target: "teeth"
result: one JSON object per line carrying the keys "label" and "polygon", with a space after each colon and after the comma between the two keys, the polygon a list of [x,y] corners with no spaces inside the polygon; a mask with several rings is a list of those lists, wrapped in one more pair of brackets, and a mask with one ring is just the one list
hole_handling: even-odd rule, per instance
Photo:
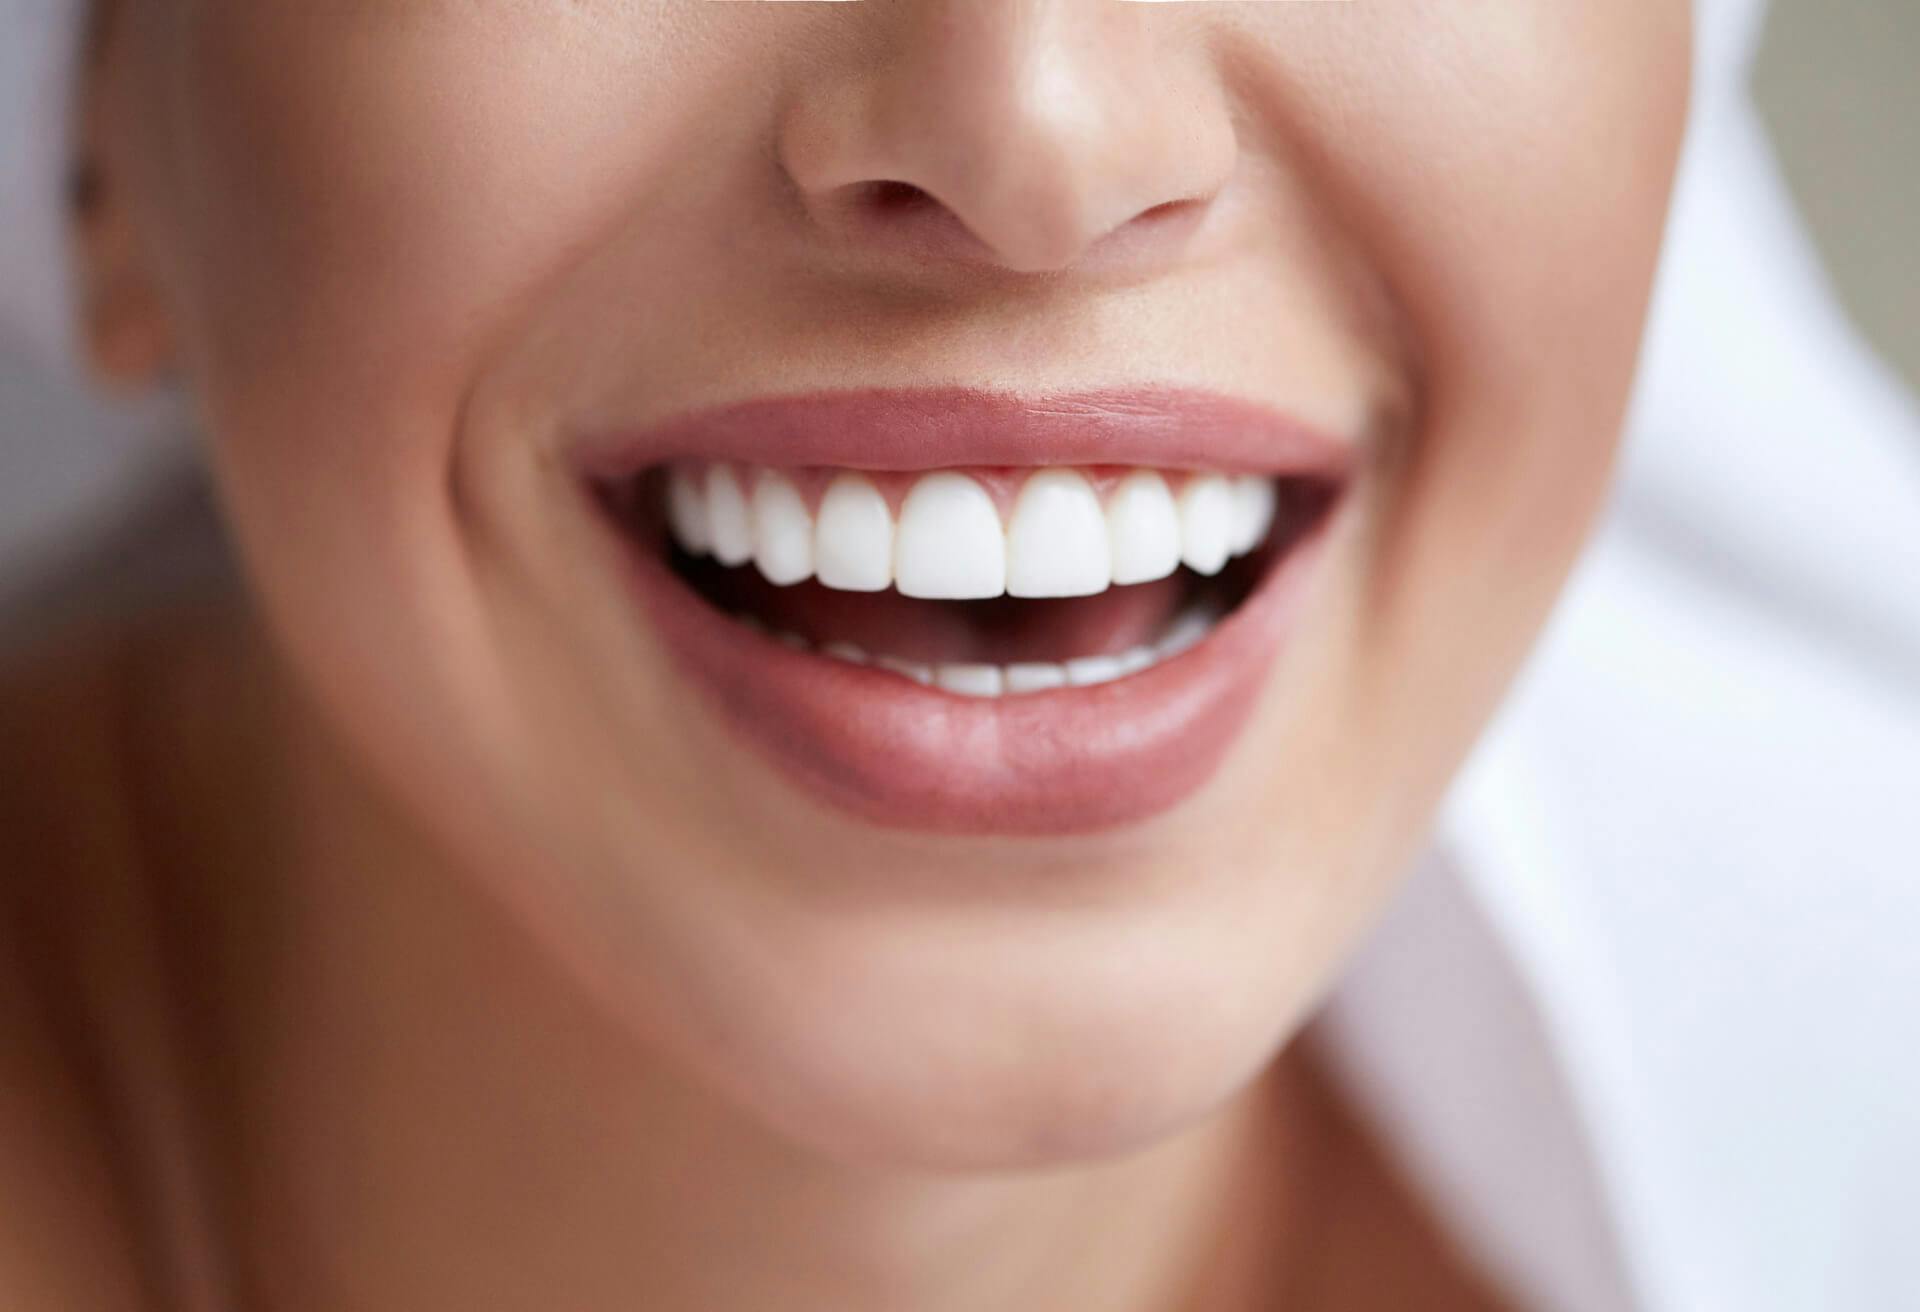
{"label": "teeth", "polygon": [[848,663],[859,665],[869,664],[871,658],[865,650],[854,644],[846,642],[832,642],[821,648],[823,654]]}
{"label": "teeth", "polygon": [[666,516],[674,540],[689,554],[710,554],[726,566],[754,563],[766,580],[783,587],[814,578],[829,589],[873,593],[892,587],[910,597],[943,600],[1076,597],[1169,577],[1181,564],[1208,576],[1265,542],[1275,519],[1278,491],[1272,478],[1201,473],[1187,477],[1176,498],[1165,476],[1151,470],[1133,470],[1111,486],[1104,503],[1086,473],[1068,468],[1036,470],[1019,486],[1005,527],[993,496],[978,480],[953,470],[927,474],[908,484],[897,520],[875,480],[847,470],[831,478],[812,513],[796,479],[779,471],[714,464],[702,471],[675,465],[666,478]]}
{"label": "teeth", "polygon": [[676,466],[669,475],[668,500],[669,521],[674,536],[684,550],[695,555],[707,553],[711,546],[708,519],[707,499],[692,471]]}
{"label": "teeth", "polygon": [[1182,528],[1179,512],[1163,477],[1156,472],[1141,470],[1127,476],[1115,491],[1106,508],[1114,584],[1126,585],[1152,581],[1172,575],[1182,560]]}
{"label": "teeth", "polygon": [[932,685],[934,678],[934,668],[926,664],[906,661],[895,658],[882,656],[875,659],[875,664],[881,668],[903,676],[921,685]]}
{"label": "teeth", "polygon": [[789,479],[772,471],[762,473],[756,482],[751,505],[755,563],[765,579],[782,586],[800,582],[814,575],[814,527],[800,495]]}
{"label": "teeth", "polygon": [[1113,581],[1106,516],[1091,485],[1077,470],[1046,470],[1028,478],[1019,496],[1007,535],[1007,591],[1012,596],[1033,598],[1085,596],[1107,591]]}
{"label": "teeth", "polygon": [[1263,544],[1273,524],[1277,505],[1277,489],[1271,479],[1254,476],[1240,476],[1233,481],[1234,518],[1231,548],[1235,555],[1244,554]]}
{"label": "teeth", "polygon": [[1007,666],[1005,680],[1006,692],[1016,694],[1044,691],[1067,686],[1067,674],[1063,665],[1050,663],[1021,663]]}
{"label": "teeth", "polygon": [[816,647],[806,637],[788,630],[771,630],[752,613],[740,612],[732,618],[755,633],[796,651],[810,652],[855,666],[869,666],[894,673],[921,685],[972,698],[991,699],[1049,691],[1069,687],[1088,687],[1113,682],[1156,666],[1196,645],[1219,621],[1218,611],[1192,610],[1177,619],[1157,644],[1137,646],[1123,653],[1079,658],[1061,663],[1029,662],[1001,665],[978,663],[928,664],[885,655],[874,655],[854,644],[838,640]]}
{"label": "teeth", "polygon": [[1204,575],[1216,574],[1223,568],[1231,553],[1234,528],[1235,497],[1227,478],[1215,475],[1200,475],[1189,480],[1179,499],[1182,540],[1182,560],[1188,567]]}
{"label": "teeth", "polygon": [[[885,657],[859,661],[906,677],[916,682],[962,696],[988,699],[1043,692],[1069,687],[1089,687],[1114,682],[1151,668],[1190,646],[1211,627],[1211,621],[1199,620],[1199,632],[1185,639],[1185,645],[1170,649],[1168,639],[1155,646],[1140,646],[1120,654],[1079,658],[1062,663],[1020,663],[1004,666],[985,664],[943,664],[937,666]],[[839,655],[833,648],[825,648],[825,655]]]}
{"label": "teeth", "polygon": [[987,698],[1000,697],[1005,690],[1005,672],[1001,666],[988,664],[944,664],[935,669],[935,683],[944,690],[965,696]]}
{"label": "teeth", "polygon": [[707,483],[708,530],[713,554],[723,565],[736,566],[744,563],[753,556],[753,534],[749,507],[731,470],[726,465],[715,465],[709,472]]}
{"label": "teeth", "polygon": [[1203,612],[1191,612],[1179,618],[1155,646],[1155,654],[1162,660],[1170,659],[1191,648],[1204,638],[1218,621],[1217,615]]}
{"label": "teeth", "polygon": [[946,600],[986,599],[1002,595],[1006,581],[1006,540],[995,505],[985,489],[973,479],[960,474],[942,472],[921,478],[909,493],[901,511],[895,554],[895,587],[905,596]]}
{"label": "teeth", "polygon": [[1065,663],[1065,671],[1069,684],[1078,687],[1092,686],[1114,681],[1123,677],[1122,659],[1116,655],[1101,655],[1071,660]]}
{"label": "teeth", "polygon": [[892,515],[883,497],[868,479],[855,474],[842,474],[829,486],[821,502],[815,536],[815,558],[819,581],[827,587],[854,592],[875,592],[887,589],[893,583],[894,528]]}

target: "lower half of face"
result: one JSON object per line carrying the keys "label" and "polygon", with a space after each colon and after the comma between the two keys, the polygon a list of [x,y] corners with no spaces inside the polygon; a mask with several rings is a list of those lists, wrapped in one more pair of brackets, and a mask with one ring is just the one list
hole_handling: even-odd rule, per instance
{"label": "lower half of face", "polygon": [[708,1086],[806,1144],[875,1160],[966,1165],[1046,1162],[1119,1150],[1193,1119],[1244,1083],[1296,1026],[1418,847],[1437,797],[1539,626],[1601,496],[1627,391],[1684,107],[1688,16],[1680,4],[1475,6],[998,4],[317,6],[217,0],[131,10],[116,61],[130,103],[128,189],[212,429],[212,456],[257,590],[295,665],[378,773],[500,901]]}

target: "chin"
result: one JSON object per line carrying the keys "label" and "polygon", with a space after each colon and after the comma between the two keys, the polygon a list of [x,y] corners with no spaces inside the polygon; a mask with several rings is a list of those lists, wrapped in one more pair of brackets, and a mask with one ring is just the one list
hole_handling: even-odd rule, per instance
{"label": "chin", "polygon": [[1295,971],[1256,916],[1217,897],[1114,909],[1061,907],[963,917],[940,913],[864,917],[841,908],[828,925],[775,925],[750,966],[707,958],[708,991],[656,978],[651,996],[674,998],[654,1012],[674,1018],[663,1039],[677,1049],[674,1059],[752,1119],[808,1152],[879,1169],[926,1171],[1022,1171],[1135,1153],[1204,1119],[1248,1084],[1279,1050],[1305,1007],[1310,971]]}

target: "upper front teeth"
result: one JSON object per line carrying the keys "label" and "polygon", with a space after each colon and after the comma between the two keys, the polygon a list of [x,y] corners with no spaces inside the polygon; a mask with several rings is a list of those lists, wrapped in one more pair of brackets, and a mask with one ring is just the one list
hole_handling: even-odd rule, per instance
{"label": "upper front teeth", "polygon": [[1030,476],[1021,489],[1006,536],[1006,589],[1012,596],[1047,597],[1089,595],[1105,591],[1113,582],[1109,532],[1103,507],[1086,478],[1072,469],[1048,469]]}
{"label": "upper front teeth", "polygon": [[990,598],[1006,591],[1008,560],[1006,539],[995,505],[986,490],[974,480],[958,473],[936,473],[917,480],[901,508],[893,556],[894,587],[906,596],[942,599]]}
{"label": "upper front teeth", "polygon": [[876,592],[891,586],[907,596],[947,600],[1079,596],[1166,577],[1183,563],[1202,574],[1215,574],[1231,559],[1262,544],[1274,520],[1276,493],[1272,479],[1256,476],[1188,475],[1176,496],[1166,477],[1152,470],[1133,470],[1112,487],[1104,505],[1091,480],[1077,469],[1050,467],[1027,476],[1005,518],[988,488],[963,472],[926,473],[906,487],[897,515],[875,482],[859,473],[841,472],[828,483],[812,510],[794,480],[777,471],[715,464],[702,469],[676,465],[669,475],[667,510],[673,538],[689,554],[710,554],[727,566],[752,562],[769,581],[782,586],[816,578],[827,588]]}

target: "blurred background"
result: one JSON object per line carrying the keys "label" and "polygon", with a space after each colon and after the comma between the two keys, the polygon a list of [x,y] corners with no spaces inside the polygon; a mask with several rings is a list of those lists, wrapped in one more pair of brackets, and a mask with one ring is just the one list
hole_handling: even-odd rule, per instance
{"label": "blurred background", "polygon": [[1920,388],[1920,180],[1920,0],[1776,0],[1756,78],[1756,94],[1797,202],[1820,244],[1834,283],[1855,319],[1912,387]]}
{"label": "blurred background", "polygon": [[[1822,250],[1833,282],[1856,321],[1908,384],[1920,391],[1920,0],[1775,0],[1755,89],[1791,188]],[[151,424],[137,415],[82,439],[48,440],[34,416],[55,401],[36,380],[8,376],[0,361],[0,405],[9,430],[0,434],[0,583],[22,550],[46,542],[78,511],[113,497],[133,444],[123,434]]]}

